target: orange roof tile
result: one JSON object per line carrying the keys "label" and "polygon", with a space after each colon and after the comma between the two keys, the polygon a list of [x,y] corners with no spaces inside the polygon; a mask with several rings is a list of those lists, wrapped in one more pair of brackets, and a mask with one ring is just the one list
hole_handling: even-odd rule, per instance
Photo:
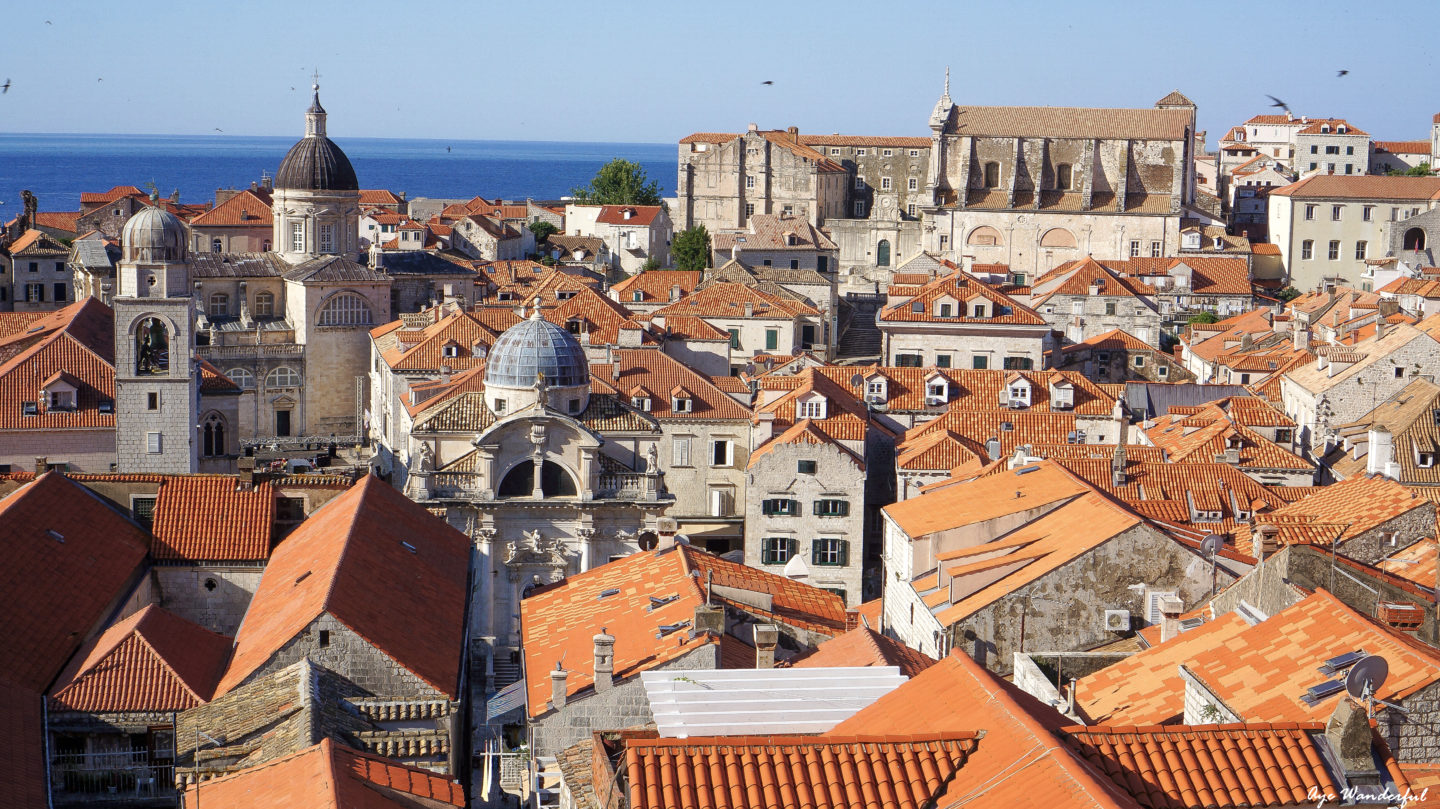
{"label": "orange roof tile", "polygon": [[[614,676],[618,680],[655,667],[717,640],[703,635],[691,638],[689,624],[662,638],[656,638],[659,628],[694,621],[696,607],[704,602],[703,586],[710,572],[716,585],[771,594],[773,612],[716,597],[716,599],[743,611],[828,635],[840,632],[845,624],[843,601],[836,595],[790,579],[725,560],[689,546],[638,553],[569,577],[521,600],[521,631],[525,662],[528,711],[532,717],[546,712],[550,689],[549,671],[563,660],[568,667],[567,695],[593,686],[593,668],[583,663],[592,657],[594,636],[603,628],[617,639],[614,648]],[[657,605],[652,600],[672,599]]]}
{"label": "orange roof tile", "polygon": [[[625,225],[641,227],[647,227],[653,224],[662,211],[662,206],[630,205],[602,205],[596,219],[597,224]],[[629,219],[624,215],[629,212]]]}
{"label": "orange roof tile", "polygon": [[1065,346],[1061,351],[1068,352],[1086,349],[1144,351],[1154,353],[1157,349],[1121,329],[1115,329],[1069,346]]}
{"label": "orange roof tile", "polygon": [[[1048,325],[1041,315],[992,286],[962,272],[958,272],[926,284],[918,293],[881,309],[876,316],[877,323],[897,323],[920,322],[940,324],[983,324],[1043,326]],[[945,298],[953,300],[957,308],[953,317],[941,317],[935,313],[935,304]],[[979,318],[971,317],[974,307],[970,302],[978,297],[991,305],[991,317]],[[913,310],[917,305],[922,309],[918,312]]]}
{"label": "orange roof tile", "polygon": [[667,302],[671,300],[672,288],[679,287],[680,296],[687,295],[697,287],[702,277],[702,273],[698,271],[672,270],[653,270],[638,273],[612,286],[611,290],[622,302],[634,302],[633,295],[639,292],[642,297],[640,302]]}
{"label": "orange roof tile", "polygon": [[928,734],[965,730],[984,731],[984,736],[961,770],[953,778],[939,806],[1006,807],[1139,807],[1136,801],[1088,765],[1056,735],[1066,723],[1060,715],[1011,684],[1000,679],[958,650],[849,718],[818,738],[884,733]]}
{"label": "orange roof tile", "polygon": [[732,807],[804,807],[815,809],[921,809],[943,803],[950,781],[977,747],[977,734],[965,730],[938,734],[874,736],[840,736],[702,737],[678,739],[630,739],[626,745],[624,765],[631,809],[717,809]]}
{"label": "orange roof tile", "polygon": [[[733,319],[750,318],[790,320],[802,316],[816,317],[820,312],[804,302],[780,297],[744,284],[722,281],[711,284],[653,312],[654,318],[665,318],[671,315],[685,315],[707,318]],[[750,314],[746,314],[746,304],[750,306]]]}
{"label": "orange roof tile", "polygon": [[[34,320],[26,330],[0,340],[0,382],[0,430],[28,430],[115,427],[115,414],[99,412],[100,402],[114,402],[113,331],[113,312],[98,299],[88,298]],[[38,392],[47,380],[62,369],[82,382],[76,393],[76,409],[60,410],[39,406]],[[36,415],[25,415],[22,405],[27,402],[37,403]]]}
{"label": "orange roof tile", "polygon": [[864,459],[836,439],[828,435],[819,428],[815,420],[809,419],[802,419],[752,452],[746,468],[754,468],[759,460],[778,447],[788,445],[833,445],[858,466],[864,469]]}
{"label": "orange roof tile", "polygon": [[249,490],[241,490],[235,477],[218,475],[169,476],[160,487],[154,510],[151,555],[156,559],[198,561],[263,561],[269,557],[272,527],[276,505],[275,492],[269,483],[262,483]]}
{"label": "orange roof tile", "polygon": [[48,809],[52,804],[47,786],[48,770],[46,759],[47,731],[43,708],[43,698],[37,691],[13,685],[0,676],[0,734],[7,742],[0,746],[0,804],[13,809]]}
{"label": "orange roof tile", "polygon": [[272,224],[271,194],[267,191],[245,189],[235,194],[224,202],[190,220],[191,226],[205,227],[232,226],[259,228],[269,228]]}
{"label": "orange roof tile", "polygon": [[1238,467],[1250,469],[1279,469],[1312,473],[1315,465],[1278,445],[1259,433],[1233,421],[1220,406],[1212,402],[1196,414],[1176,421],[1162,421],[1145,433],[1152,444],[1165,450],[1170,462],[1212,462],[1232,448],[1238,449]]}
{"label": "orange roof tile", "polygon": [[327,613],[441,693],[456,698],[463,642],[470,541],[424,508],[372,475],[321,507],[276,548],[236,637],[234,656],[216,692],[222,695],[246,681],[319,616]]}
{"label": "orange roof tile", "polygon": [[209,701],[229,657],[231,638],[210,631],[152,604],[106,630],[57,684],[51,694],[51,711],[78,711],[90,713],[183,711]]}
{"label": "orange roof tile", "polygon": [[896,666],[906,677],[913,677],[938,662],[928,656],[878,632],[870,627],[860,626],[822,643],[812,652],[792,661],[791,665],[796,668],[834,667]]}
{"label": "orange roof tile", "polygon": [[5,616],[7,631],[0,633],[0,660],[7,661],[0,678],[35,691],[47,689],[77,648],[104,619],[125,587],[131,584],[146,554],[146,532],[107,502],[58,472],[50,472],[13,492],[0,503],[0,543],[6,562],[0,573],[0,615]]}
{"label": "orange roof tile", "polygon": [[308,809],[411,809],[415,807],[466,806],[466,800],[462,786],[434,772],[401,764],[393,760],[355,750],[325,738],[318,744],[303,750],[227,776],[205,781],[189,788],[185,803],[227,809],[270,809],[282,806],[304,806]]}
{"label": "orange roof tile", "polygon": [[[1315,494],[1256,517],[1256,523],[1300,525],[1312,524],[1338,526],[1338,539],[1342,543],[1400,515],[1419,508],[1434,508],[1434,504],[1420,498],[1408,488],[1390,479],[1378,476],[1352,478],[1323,487]],[[1253,526],[1247,526],[1236,532],[1236,545],[1239,550],[1253,554],[1252,545]],[[1335,533],[1326,531],[1326,538],[1334,538]]]}
{"label": "orange roof tile", "polygon": [[888,147],[914,149],[929,149],[932,143],[929,137],[873,136],[833,135],[817,134],[812,135],[800,134],[800,142],[809,146],[831,146]]}
{"label": "orange roof tile", "polygon": [[1051,462],[1035,464],[1035,471],[1019,475],[1003,474],[981,479],[965,485],[948,487],[884,507],[883,512],[912,539],[939,531],[993,519],[1022,509],[1033,509],[1074,498],[1092,491],[1089,486]]}
{"label": "orange roof tile", "polygon": [[1431,145],[1429,140],[1410,140],[1408,141],[1372,141],[1372,145],[1379,151],[1402,154],[1411,154],[1430,155]]}
{"label": "orange roof tile", "polygon": [[1440,194],[1440,178],[1373,175],[1338,175],[1316,174],[1284,187],[1271,190],[1269,195],[1290,197],[1300,199],[1365,199],[1427,201]]}
{"label": "orange roof tile", "polygon": [[[595,363],[590,366],[593,375],[606,380],[619,391],[627,392],[639,385],[651,393],[649,412],[655,418],[710,419],[748,419],[752,416],[750,409],[739,403],[706,376],[699,374],[680,361],[658,350],[621,348],[611,350],[612,363]],[[690,395],[690,410],[674,413],[669,393],[678,386]]]}
{"label": "orange roof tile", "polygon": [[1437,562],[1440,562],[1440,543],[1428,537],[1396,553],[1390,555],[1376,563],[1377,567],[1427,588],[1434,587],[1437,581]]}
{"label": "orange roof tile", "polygon": [[[1296,134],[1322,134],[1366,136],[1370,133],[1365,132],[1350,124],[1345,119],[1333,118],[1310,118],[1307,125],[1298,130]],[[1337,130],[1340,126],[1344,126],[1346,131],[1342,132]]]}

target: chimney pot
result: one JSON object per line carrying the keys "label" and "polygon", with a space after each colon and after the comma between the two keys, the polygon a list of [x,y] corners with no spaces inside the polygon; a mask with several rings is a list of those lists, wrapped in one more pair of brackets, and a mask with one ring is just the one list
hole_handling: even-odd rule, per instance
{"label": "chimney pot", "polygon": [[608,634],[606,629],[602,627],[599,633],[593,636],[594,652],[594,687],[597,692],[608,691],[613,685],[613,657],[616,638]]}
{"label": "chimney pot", "polygon": [[551,684],[551,697],[550,701],[551,707],[558,710],[565,707],[567,698],[566,687],[568,672],[564,670],[558,661],[555,669],[550,672]]}
{"label": "chimney pot", "polygon": [[38,456],[34,458],[34,472],[37,477],[46,473],[49,468],[48,461],[48,457],[44,456]]}
{"label": "chimney pot", "polygon": [[778,639],[778,628],[772,624],[758,624],[753,627],[755,645],[757,650],[756,669],[767,669],[774,668],[775,662],[775,650]]}

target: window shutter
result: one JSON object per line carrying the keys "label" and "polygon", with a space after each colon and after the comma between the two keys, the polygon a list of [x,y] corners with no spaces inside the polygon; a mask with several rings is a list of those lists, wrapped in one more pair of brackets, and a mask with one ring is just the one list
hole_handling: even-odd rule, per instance
{"label": "window shutter", "polygon": [[849,502],[843,500],[839,502],[839,507],[837,513],[838,516],[849,516]]}
{"label": "window shutter", "polygon": [[843,566],[848,565],[848,540],[838,540],[839,560],[839,564]]}
{"label": "window shutter", "polygon": [[818,516],[822,515],[823,511],[823,500],[816,500],[812,502],[812,511],[813,515]]}
{"label": "window shutter", "polygon": [[821,565],[822,550],[822,546],[819,540],[812,540],[812,556],[811,563],[814,565]]}
{"label": "window shutter", "polygon": [[798,553],[798,540],[793,537],[784,539],[785,555],[785,561],[787,561]]}

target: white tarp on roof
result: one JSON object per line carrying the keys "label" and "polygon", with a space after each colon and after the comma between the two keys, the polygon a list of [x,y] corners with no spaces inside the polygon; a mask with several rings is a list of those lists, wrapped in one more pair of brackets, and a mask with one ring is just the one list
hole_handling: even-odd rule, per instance
{"label": "white tarp on roof", "polygon": [[661,737],[684,738],[692,736],[824,733],[908,680],[896,667],[860,667],[642,671],[641,679]]}

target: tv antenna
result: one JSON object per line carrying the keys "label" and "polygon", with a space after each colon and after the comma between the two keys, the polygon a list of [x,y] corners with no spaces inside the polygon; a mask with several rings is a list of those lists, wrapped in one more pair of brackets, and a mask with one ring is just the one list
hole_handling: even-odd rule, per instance
{"label": "tv antenna", "polygon": [[1210,561],[1211,569],[1211,597],[1214,598],[1216,587],[1216,558],[1223,545],[1224,540],[1222,536],[1214,534],[1208,534],[1201,541],[1200,548],[1202,555]]}
{"label": "tv antenna", "polygon": [[1375,694],[1388,676],[1388,663],[1383,657],[1376,655],[1369,655],[1356,662],[1348,672],[1345,681],[1345,687],[1348,694],[1365,705],[1367,717],[1373,718],[1374,710]]}

